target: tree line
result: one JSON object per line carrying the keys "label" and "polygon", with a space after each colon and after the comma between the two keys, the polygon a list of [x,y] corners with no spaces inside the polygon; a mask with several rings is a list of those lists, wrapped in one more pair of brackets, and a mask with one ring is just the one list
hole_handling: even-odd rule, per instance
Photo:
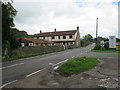
{"label": "tree line", "polygon": [[2,56],[6,57],[11,56],[12,52],[12,50],[17,48],[20,47],[20,39],[18,38],[32,37],[32,35],[28,35],[26,31],[22,30],[18,30],[17,28],[14,28],[15,24],[14,23],[14,18],[17,14],[17,10],[14,8],[10,2],[4,2],[0,1],[0,5],[2,6]]}

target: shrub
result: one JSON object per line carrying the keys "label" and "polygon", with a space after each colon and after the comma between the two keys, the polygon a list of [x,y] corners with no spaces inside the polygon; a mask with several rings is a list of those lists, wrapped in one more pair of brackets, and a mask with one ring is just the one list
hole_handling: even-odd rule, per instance
{"label": "shrub", "polygon": [[100,50],[101,48],[100,44],[99,43],[95,45],[94,50]]}

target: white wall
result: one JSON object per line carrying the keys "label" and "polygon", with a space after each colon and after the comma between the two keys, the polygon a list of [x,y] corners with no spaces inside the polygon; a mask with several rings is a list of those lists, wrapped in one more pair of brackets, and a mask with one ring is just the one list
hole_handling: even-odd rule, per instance
{"label": "white wall", "polygon": [[25,47],[25,43],[21,43],[21,46],[24,47]]}
{"label": "white wall", "polygon": [[63,36],[60,36],[60,39],[58,38],[59,36],[55,36],[55,39],[52,39],[52,41],[74,41],[75,40],[75,36],[73,34],[73,38],[69,38],[69,35],[66,35],[66,39],[63,39]]}
{"label": "white wall", "polygon": [[29,46],[34,46],[34,44],[33,43],[29,43]]}

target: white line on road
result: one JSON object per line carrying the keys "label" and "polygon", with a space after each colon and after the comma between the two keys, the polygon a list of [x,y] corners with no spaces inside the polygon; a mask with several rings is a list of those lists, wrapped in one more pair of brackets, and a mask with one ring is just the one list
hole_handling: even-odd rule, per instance
{"label": "white line on road", "polygon": [[24,64],[25,63],[18,63],[20,64],[16,64],[4,67],[0,68],[0,69],[4,69],[16,66]]}
{"label": "white line on road", "polygon": [[[45,69],[44,67],[43,69],[41,69],[28,75],[25,76],[28,77],[29,77]],[[69,60],[67,59],[65,60],[53,65],[54,66],[67,61]]]}
{"label": "white line on road", "polygon": [[75,56],[72,56],[73,59]]}
{"label": "white line on road", "polygon": [[1,86],[0,85],[0,89],[8,85],[17,81],[19,80],[15,80],[10,82],[9,82]]}
{"label": "white line on road", "polygon": [[41,69],[28,75],[25,76],[28,77],[29,77],[45,69],[44,67],[43,69]]}
{"label": "white line on road", "polygon": [[[55,55],[51,56],[45,57],[38,59],[38,61],[45,60],[43,59],[54,57],[58,55]],[[36,60],[35,62],[37,62]]]}
{"label": "white line on road", "polygon": [[65,60],[58,63],[54,64],[54,66],[62,63],[68,61],[68,59]]}

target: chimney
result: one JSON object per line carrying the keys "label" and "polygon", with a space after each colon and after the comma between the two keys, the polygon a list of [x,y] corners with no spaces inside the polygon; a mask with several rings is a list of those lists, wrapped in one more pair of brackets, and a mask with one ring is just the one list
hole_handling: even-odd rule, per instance
{"label": "chimney", "polygon": [[55,31],[56,33],[56,29],[55,27]]}
{"label": "chimney", "polygon": [[79,26],[77,26],[77,30],[79,30]]}
{"label": "chimney", "polygon": [[42,33],[42,30],[40,30],[40,33]]}

